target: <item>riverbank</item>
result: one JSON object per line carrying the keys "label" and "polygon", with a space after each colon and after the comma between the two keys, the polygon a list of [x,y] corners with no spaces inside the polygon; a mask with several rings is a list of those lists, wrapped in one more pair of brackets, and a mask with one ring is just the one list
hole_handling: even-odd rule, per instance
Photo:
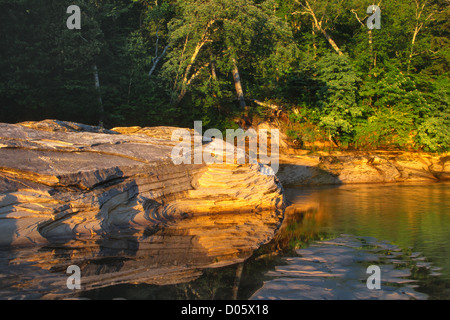
{"label": "riverbank", "polygon": [[333,184],[376,183],[419,182],[443,181],[450,180],[450,157],[448,153],[441,155],[417,152],[389,151],[374,151],[370,152],[352,151],[317,152],[309,155],[307,150],[300,150],[295,153],[287,151],[281,151],[280,160],[280,169],[277,175],[284,185],[310,185]]}
{"label": "riverbank", "polygon": [[276,174],[284,186],[323,185],[332,185],[366,183],[428,182],[433,182],[450,180],[450,152],[440,154],[423,152],[374,150],[370,151],[323,151],[323,149],[330,150],[332,146],[319,142],[312,143],[309,149],[299,149],[292,140],[288,138],[284,126],[262,121],[251,126],[255,131],[279,129],[279,169]]}

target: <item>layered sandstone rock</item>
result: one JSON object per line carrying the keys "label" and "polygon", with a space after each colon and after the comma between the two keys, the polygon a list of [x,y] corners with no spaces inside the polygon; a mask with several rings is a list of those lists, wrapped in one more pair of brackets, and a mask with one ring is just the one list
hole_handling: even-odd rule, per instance
{"label": "layered sandstone rock", "polygon": [[427,181],[441,181],[450,179],[450,156],[446,154],[439,155],[423,153],[377,151],[368,153],[360,152],[324,152],[313,155],[304,154],[284,153],[280,160],[280,169],[276,175],[284,185],[308,185],[331,184],[372,183],[410,182]]}
{"label": "layered sandstone rock", "polygon": [[[169,139],[174,128],[119,128],[112,130],[72,123],[51,120],[16,124],[0,124],[0,246],[4,248],[0,253],[0,268],[5,275],[0,282],[8,286],[2,295],[21,296],[20,292],[35,292],[36,288],[47,288],[49,292],[64,292],[67,265],[79,265],[83,272],[83,284],[86,289],[121,283],[176,283],[199,275],[201,268],[220,266],[241,261],[251,255],[252,251],[271,239],[281,223],[284,209],[282,188],[276,177],[263,175],[259,164],[249,165],[226,164],[220,165],[190,164],[173,165],[171,152],[176,143]],[[15,274],[40,274],[40,283],[22,284]]]}

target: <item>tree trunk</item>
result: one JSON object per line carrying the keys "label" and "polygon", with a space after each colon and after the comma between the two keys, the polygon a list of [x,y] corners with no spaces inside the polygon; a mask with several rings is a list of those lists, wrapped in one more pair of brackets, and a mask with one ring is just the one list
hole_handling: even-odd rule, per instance
{"label": "tree trunk", "polygon": [[188,65],[185,70],[181,85],[181,90],[178,96],[177,100],[177,104],[179,104],[187,92],[187,88],[192,80],[196,77],[201,69],[200,69],[189,78],[189,74],[202,47],[208,42],[210,42],[208,35],[209,28],[214,24],[215,20],[214,19],[209,21],[205,28],[203,35],[201,39],[197,44],[192,55]]}
{"label": "tree trunk", "polygon": [[414,47],[416,40],[418,34],[422,26],[423,25],[416,24],[415,31],[414,29],[413,37],[411,43],[411,48],[408,60],[407,67],[407,72],[409,73],[412,60],[412,58],[414,54]]}
{"label": "tree trunk", "polygon": [[244,265],[243,263],[239,263],[237,266],[235,277],[232,289],[232,300],[237,300],[237,298],[240,282],[242,275]]}
{"label": "tree trunk", "polygon": [[415,0],[416,6],[416,12],[415,14],[416,24],[411,42],[411,48],[407,64],[407,72],[409,73],[413,56],[414,56],[414,48],[417,37],[419,33],[424,26],[431,17],[432,17],[433,13],[431,13],[425,18],[423,22],[419,22],[424,12],[425,8],[428,3],[428,0],[425,0],[421,5],[420,0]]}
{"label": "tree trunk", "polygon": [[320,27],[320,29],[322,33],[328,41],[333,48],[339,55],[343,55],[342,51],[340,49],[334,41],[322,27]]}
{"label": "tree trunk", "polygon": [[323,29],[321,21],[319,22],[315,13],[309,4],[309,2],[307,1],[305,1],[306,5],[306,8],[308,12],[312,17],[314,21],[314,24],[317,29],[321,31],[321,32],[333,48],[339,55],[343,55],[342,51],[340,49],[334,41],[328,34],[324,28]]}
{"label": "tree trunk", "polygon": [[183,86],[178,96],[177,100],[177,104],[179,104],[184,97],[187,92],[187,89],[190,84],[198,75],[203,68],[209,65],[209,63],[201,67],[185,82],[183,82]]}
{"label": "tree trunk", "polygon": [[316,34],[315,30],[314,23],[312,23],[312,32],[313,48],[313,60],[316,60],[317,56],[317,51],[316,38]]}
{"label": "tree trunk", "polygon": [[94,70],[94,78],[96,90],[98,94],[98,102],[99,120],[99,124],[102,128],[103,127],[104,117],[104,110],[103,106],[101,93],[100,89],[100,85],[98,69],[96,64],[95,63],[93,68]]}
{"label": "tree trunk", "polygon": [[245,99],[244,94],[241,83],[241,81],[237,64],[236,60],[233,57],[233,77],[235,85],[235,87],[237,95],[240,105],[241,109],[245,109],[246,107]]}
{"label": "tree trunk", "polygon": [[181,87],[181,91],[177,101],[180,102],[184,96],[186,92],[188,80],[188,77],[191,69],[200,51],[200,50],[206,42],[207,41],[202,41],[197,44],[197,45],[192,56],[188,65],[186,68],[182,81]]}
{"label": "tree trunk", "polygon": [[152,67],[149,72],[148,76],[151,77],[152,74],[156,68],[157,65],[160,60],[165,54],[167,50],[169,47],[169,45],[167,45],[164,49],[161,55],[154,58]]}
{"label": "tree trunk", "polygon": [[[372,67],[371,65],[369,69],[371,69],[376,66],[376,53],[374,53],[373,44],[373,34],[371,29],[368,29],[368,39],[370,55],[372,62]],[[353,12],[358,22],[365,28],[367,28],[366,24],[362,22],[362,20],[359,18],[357,13],[355,9],[350,10]],[[379,3],[378,6],[380,5]]]}
{"label": "tree trunk", "polygon": [[217,76],[216,71],[215,63],[213,60],[211,63],[211,75],[213,80],[217,80]]}
{"label": "tree trunk", "polygon": [[375,67],[376,63],[373,47],[373,37],[372,30],[369,29],[368,32],[369,44],[370,56],[372,59],[372,67]]}

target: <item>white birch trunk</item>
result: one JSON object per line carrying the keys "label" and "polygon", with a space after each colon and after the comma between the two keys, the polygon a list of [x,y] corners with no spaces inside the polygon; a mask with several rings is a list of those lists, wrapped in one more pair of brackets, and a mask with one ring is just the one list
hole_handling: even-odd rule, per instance
{"label": "white birch trunk", "polygon": [[98,110],[100,115],[99,120],[100,126],[104,127],[103,126],[104,116],[104,111],[101,93],[100,88],[100,83],[98,69],[96,64],[95,63],[93,68],[94,70],[94,75],[95,87],[98,94]]}
{"label": "white birch trunk", "polygon": [[241,109],[245,109],[246,107],[245,99],[240,77],[239,72],[236,61],[237,60],[233,59],[233,78],[237,95],[240,105]]}

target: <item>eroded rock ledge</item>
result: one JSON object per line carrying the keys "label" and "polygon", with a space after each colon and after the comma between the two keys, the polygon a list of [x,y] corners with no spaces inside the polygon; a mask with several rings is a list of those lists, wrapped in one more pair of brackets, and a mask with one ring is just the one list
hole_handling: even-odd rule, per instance
{"label": "eroded rock ledge", "polygon": [[285,186],[292,185],[350,184],[357,183],[384,183],[407,182],[426,182],[450,180],[450,154],[437,155],[433,154],[396,151],[350,152],[324,152],[312,155],[290,153],[285,151],[281,157],[279,170],[277,176]]}
{"label": "eroded rock ledge", "polygon": [[[0,247],[7,248],[30,247],[15,254],[0,257],[2,268],[18,265],[16,272],[38,272],[41,277],[40,287],[55,287],[55,273],[42,271],[64,270],[71,264],[82,266],[85,289],[125,282],[175,283],[198,274],[198,268],[219,266],[242,261],[261,245],[269,241],[281,224],[284,209],[282,187],[276,178],[261,174],[259,165],[174,165],[169,156],[175,143],[170,140],[172,127],[146,128],[120,128],[113,130],[60,121],[47,121],[0,125]],[[15,276],[11,274],[0,281],[14,287]],[[63,274],[57,292],[63,289],[67,275]],[[26,285],[20,284],[22,292]],[[114,259],[105,264],[105,259]],[[39,251],[32,249],[39,246]]]}

